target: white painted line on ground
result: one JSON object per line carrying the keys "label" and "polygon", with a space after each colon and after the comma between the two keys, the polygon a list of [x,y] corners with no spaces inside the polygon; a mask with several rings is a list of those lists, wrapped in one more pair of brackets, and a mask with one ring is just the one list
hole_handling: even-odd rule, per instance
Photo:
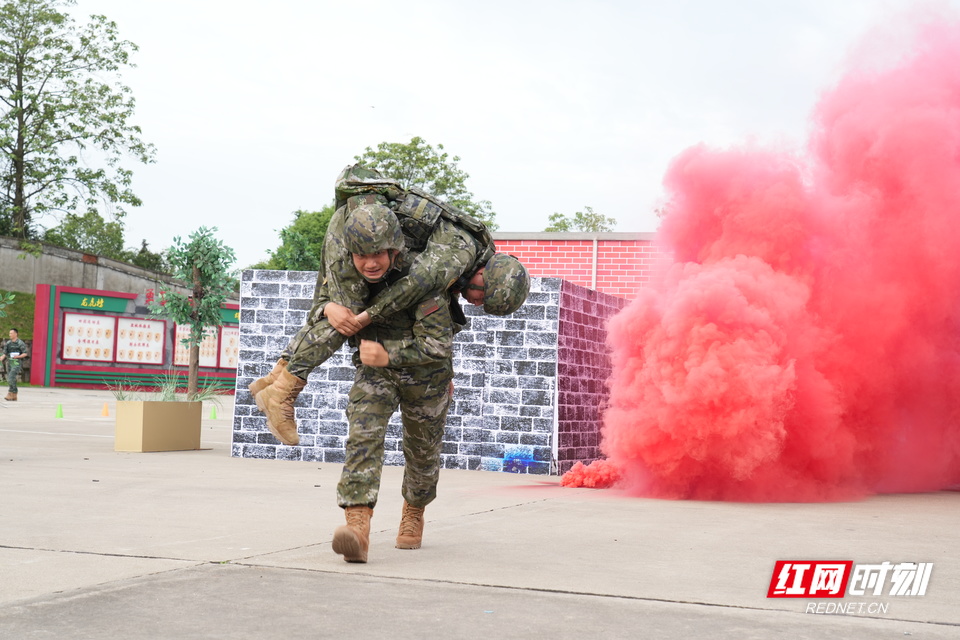
{"label": "white painted line on ground", "polygon": [[69,436],[91,437],[114,438],[113,434],[108,435],[92,434],[67,433],[63,432],[45,432],[25,430],[0,429],[0,432],[17,433],[25,433],[35,435],[46,435]]}

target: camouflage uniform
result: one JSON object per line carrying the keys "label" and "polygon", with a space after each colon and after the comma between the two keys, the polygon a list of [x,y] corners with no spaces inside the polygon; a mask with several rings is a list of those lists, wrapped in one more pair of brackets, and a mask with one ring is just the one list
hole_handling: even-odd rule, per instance
{"label": "camouflage uniform", "polygon": [[22,369],[22,362],[20,358],[15,356],[28,353],[28,348],[25,342],[18,338],[15,340],[6,341],[3,347],[4,360],[7,367],[7,379],[9,387],[7,399],[15,399],[15,396],[18,392],[17,379]]}
{"label": "camouflage uniform", "polygon": [[[367,327],[350,340],[369,339],[381,343],[389,355],[389,366],[374,367],[361,364],[358,351],[353,357],[357,370],[346,410],[349,426],[345,463],[337,491],[338,503],[341,507],[360,506],[374,507],[377,501],[384,456],[384,440],[389,419],[399,406],[403,428],[402,444],[405,460],[402,496],[413,507],[424,507],[435,498],[439,475],[441,446],[448,408],[451,400],[450,387],[453,377],[452,354],[453,337],[459,326],[454,322],[448,292],[440,291],[408,309],[383,318],[380,324]],[[396,285],[389,280],[402,280],[402,273],[393,273],[386,284],[387,289]],[[370,285],[373,294],[385,285]]]}
{"label": "camouflage uniform", "polygon": [[405,459],[404,475],[401,492],[403,497],[411,506],[423,508],[435,499],[441,461],[441,448],[447,412],[450,403],[449,384],[453,377],[452,361],[448,358],[429,365],[379,368],[359,365],[347,408],[349,429],[344,466],[337,490],[337,498],[339,506],[376,506],[384,458],[384,441],[388,421],[399,405],[403,427],[402,445]]}
{"label": "camouflage uniform", "polygon": [[355,203],[368,202],[380,195],[350,198],[348,205],[337,210],[328,225],[313,304],[306,323],[290,342],[281,357],[289,361],[288,372],[305,381],[310,373],[340,348],[345,340],[321,313],[326,302],[333,301],[358,313],[365,309],[372,319],[375,326],[386,324],[388,317],[408,309],[424,297],[438,291],[444,291],[465,272],[472,268],[479,252],[471,235],[447,220],[440,220],[423,251],[417,255],[410,252],[409,268],[387,288],[374,292],[356,270],[350,254],[343,242],[343,230],[348,212]]}
{"label": "camouflage uniform", "polygon": [[[325,259],[328,246],[335,242],[341,246],[335,252],[345,251],[342,238],[346,216],[345,209],[341,206],[330,219],[326,234],[324,252],[321,256],[313,303],[306,322],[283,351],[281,358],[289,362],[288,372],[305,381],[314,369],[325,361],[342,346],[346,338],[334,329],[322,314],[323,306],[331,300],[329,292],[334,285],[328,285],[326,276]],[[347,294],[338,289],[333,291],[333,300],[355,310],[356,300],[366,293],[358,290]],[[356,277],[362,280],[358,273]]]}

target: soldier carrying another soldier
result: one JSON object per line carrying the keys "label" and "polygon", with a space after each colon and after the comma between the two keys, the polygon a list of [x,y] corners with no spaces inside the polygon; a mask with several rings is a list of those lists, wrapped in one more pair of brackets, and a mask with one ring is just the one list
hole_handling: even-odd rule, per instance
{"label": "soldier carrying another soldier", "polygon": [[[321,302],[315,293],[313,305],[305,324],[289,343],[270,373],[248,385],[258,407],[266,416],[268,429],[284,444],[295,445],[300,442],[294,415],[294,404],[311,371],[324,362],[341,347],[345,339],[369,324],[379,324],[389,315],[408,308],[425,296],[439,290],[461,293],[471,303],[494,315],[509,315],[521,306],[529,290],[529,276],[522,264],[512,256],[497,252],[491,237],[482,224],[469,216],[416,190],[403,191],[395,181],[383,178],[375,171],[358,166],[347,166],[335,182],[338,208],[328,225],[316,290],[326,289],[328,297]],[[412,258],[406,275],[371,298],[367,283],[356,271],[344,242],[344,227],[349,212],[364,204],[393,205]],[[460,323],[466,322],[454,294],[452,312]]]}
{"label": "soldier carrying another soldier", "polygon": [[[358,350],[352,356],[357,369],[347,408],[349,427],[345,464],[337,490],[338,504],[345,510],[346,524],[334,531],[333,550],[349,562],[367,562],[370,524],[379,490],[387,423],[398,406],[401,411],[405,465],[402,492],[405,501],[395,546],[401,549],[419,549],[422,541],[424,508],[436,497],[442,439],[452,392],[452,338],[465,321],[454,290],[462,291],[468,301],[500,316],[514,312],[527,297],[530,282],[526,270],[514,257],[496,253],[491,240],[488,245],[447,217],[436,216],[428,233],[414,225],[401,225],[402,217],[384,204],[390,200],[379,193],[348,196],[329,225],[312,308],[306,325],[298,332],[271,373],[249,385],[259,407],[266,414],[269,428],[284,444],[298,444],[299,438],[292,408],[310,372],[340,347],[347,336]],[[343,175],[355,175],[357,167],[348,167],[338,180],[338,197]],[[410,242],[410,233],[423,236]]]}

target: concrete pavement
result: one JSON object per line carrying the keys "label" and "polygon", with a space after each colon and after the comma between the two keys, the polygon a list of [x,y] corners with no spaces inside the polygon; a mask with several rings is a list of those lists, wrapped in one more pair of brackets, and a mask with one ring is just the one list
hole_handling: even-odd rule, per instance
{"label": "concrete pavement", "polygon": [[[632,498],[613,491],[560,488],[558,478],[474,471],[443,471],[438,500],[428,508],[423,549],[409,552],[392,548],[399,517],[401,468],[387,466],[374,519],[369,564],[347,564],[330,550],[331,533],[343,520],[334,498],[340,465],[230,458],[231,407],[229,400],[212,420],[205,405],[201,451],[158,453],[113,452],[115,403],[110,392],[23,387],[19,402],[0,405],[0,638],[374,638],[455,637],[762,638],[960,638],[960,551],[956,542],[960,511],[960,492],[881,496],[860,502],[821,504],[758,504],[667,501]],[[831,601],[766,598],[775,561],[852,559],[855,563],[934,562],[926,596],[848,597],[839,602],[865,604],[852,615],[805,613],[808,604]]]}

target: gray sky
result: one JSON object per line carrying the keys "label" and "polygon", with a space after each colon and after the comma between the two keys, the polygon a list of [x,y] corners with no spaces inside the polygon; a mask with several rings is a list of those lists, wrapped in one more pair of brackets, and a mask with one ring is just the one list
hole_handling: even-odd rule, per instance
{"label": "gray sky", "polygon": [[[810,113],[820,94],[839,78],[852,48],[872,29],[918,3],[907,0],[511,0],[352,2],[321,0],[78,0],[75,15],[103,14],[117,22],[121,35],[141,47],[124,79],[138,100],[136,122],[158,150],[156,164],[135,166],[135,190],[145,203],[126,218],[126,239],[131,247],[145,237],[156,252],[203,225],[219,227],[218,237],[236,251],[240,268],[265,258],[296,209],[317,210],[332,200],[334,178],[365,147],[419,136],[461,158],[459,166],[471,176],[466,185],[478,198],[491,200],[501,231],[541,231],[554,211],[569,214],[588,206],[618,220],[618,231],[655,231],[663,175],[672,157],[693,144],[727,147],[749,141],[800,148],[806,139]],[[938,3],[956,7],[960,0]]]}

